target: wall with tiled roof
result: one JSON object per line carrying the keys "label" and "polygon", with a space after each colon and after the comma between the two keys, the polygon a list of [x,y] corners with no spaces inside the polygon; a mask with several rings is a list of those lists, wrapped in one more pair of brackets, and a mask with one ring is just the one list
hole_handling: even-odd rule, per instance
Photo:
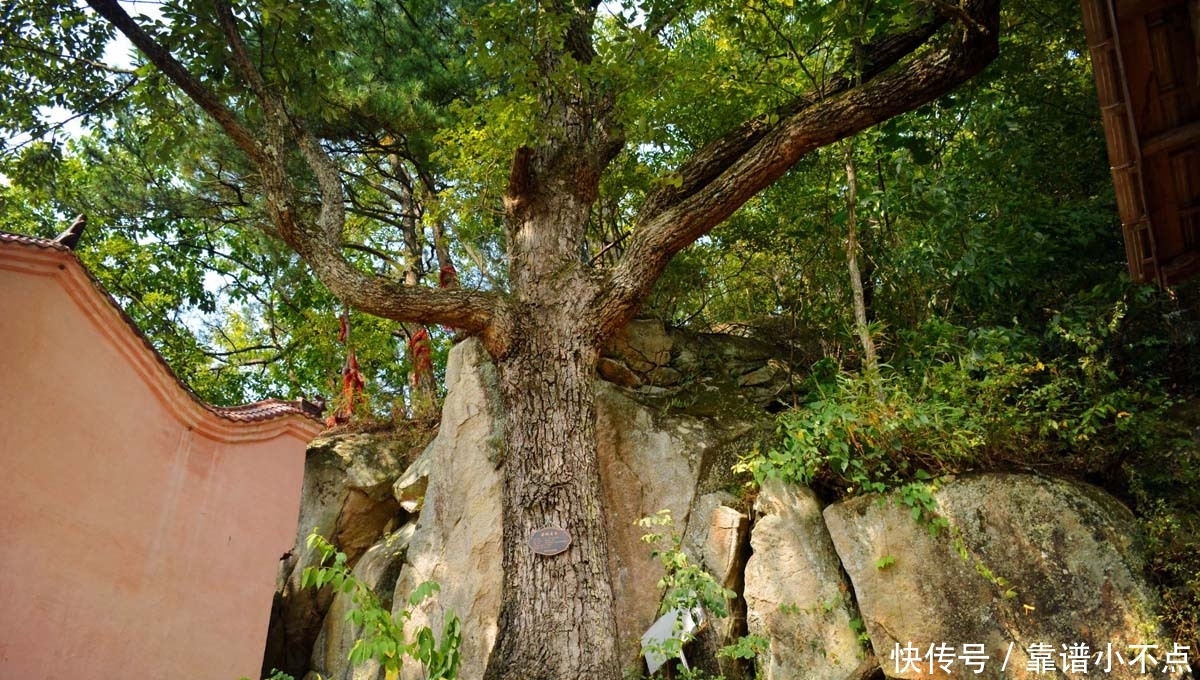
{"label": "wall with tiled roof", "polygon": [[0,544],[0,572],[10,577],[0,582],[0,610],[21,615],[0,617],[0,678],[105,677],[258,677],[279,559],[295,538],[305,445],[321,426],[296,403],[274,400],[228,409],[206,405],[185,388],[68,249],[51,241],[0,233],[0,457]]}
{"label": "wall with tiled roof", "polygon": [[[68,277],[79,298],[95,298],[85,302],[93,306],[109,306],[129,330],[128,340],[132,343],[141,344],[152,359],[162,367],[165,376],[201,407],[221,417],[234,422],[264,421],[279,417],[302,416],[320,423],[320,415],[312,404],[271,399],[234,407],[217,407],[204,403],[181,382],[150,342],[135,324],[84,266],[69,248],[55,241],[31,236],[0,231],[0,247],[11,262],[25,261],[35,269],[48,265],[65,268],[60,270]],[[22,249],[28,252],[22,258]]]}

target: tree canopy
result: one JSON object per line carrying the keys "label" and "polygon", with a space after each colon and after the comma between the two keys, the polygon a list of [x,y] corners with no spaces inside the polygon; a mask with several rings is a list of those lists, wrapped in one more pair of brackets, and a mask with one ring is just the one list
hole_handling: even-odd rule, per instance
{"label": "tree canopy", "polygon": [[[213,120],[141,55],[118,65],[104,52],[114,35],[113,24],[72,3],[15,3],[5,14],[4,95],[15,104],[2,123],[10,142],[2,170],[9,179],[3,203],[11,227],[50,235],[75,212],[87,212],[94,226],[82,252],[182,374],[207,398],[226,403],[270,393],[330,392],[331,374],[337,374],[337,302],[278,240],[261,174]],[[505,291],[510,285],[503,230],[503,201],[513,149],[536,138],[539,100],[547,90],[544,76],[530,66],[530,50],[552,27],[546,13],[531,7],[470,3],[320,2],[274,3],[228,8],[262,79],[338,165],[346,213],[341,254],[357,267],[388,279],[431,284],[445,263],[457,267],[464,291]],[[879,37],[878,71],[924,41],[948,17],[913,3],[768,3],[747,7],[678,3],[604,4],[591,31],[595,58],[584,64],[568,54],[558,76],[565,88],[579,76],[612,94],[612,121],[625,143],[606,174],[581,247],[595,270],[617,273],[613,265],[627,248],[648,248],[629,238],[648,195],[690,194],[712,168],[679,168],[679,162],[734,130],[743,137],[714,164],[733,158],[815,93],[832,98],[856,69],[874,75],[861,58]],[[169,2],[140,24],[247,131],[269,128],[267,107],[243,80],[216,9]],[[366,351],[373,385],[382,387],[376,408],[402,393],[404,362],[392,360],[405,339],[355,311],[356,343]],[[296,156],[282,160],[307,187],[291,187],[297,210],[315,221],[320,191],[309,168]],[[50,105],[79,116],[89,134],[73,138],[43,116]]]}

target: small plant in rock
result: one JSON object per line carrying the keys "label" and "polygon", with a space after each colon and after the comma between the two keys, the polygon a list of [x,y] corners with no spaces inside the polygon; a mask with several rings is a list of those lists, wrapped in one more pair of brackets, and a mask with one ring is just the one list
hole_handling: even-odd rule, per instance
{"label": "small plant in rock", "polygon": [[737,639],[734,643],[722,647],[718,652],[719,656],[735,659],[754,660],[760,655],[768,651],[770,646],[770,640],[765,636],[753,634],[748,634]]}
{"label": "small plant in rock", "polygon": [[[643,535],[641,540],[657,547],[650,554],[663,565],[665,574],[658,584],[665,592],[659,614],[675,611],[683,612],[676,623],[677,629],[674,634],[644,648],[645,652],[656,654],[665,659],[682,658],[683,645],[693,637],[694,631],[683,629],[685,619],[698,609],[706,616],[728,617],[728,602],[738,595],[721,585],[699,565],[693,563],[682,549],[682,538],[678,533],[669,531],[673,523],[669,510],[663,509],[654,515],[638,520],[638,526],[656,530]],[[676,677],[685,680],[718,680],[697,669],[691,669],[684,663],[677,669],[668,671],[668,677]],[[702,627],[704,623],[693,621]],[[660,677],[658,672],[651,677]]]}
{"label": "small plant in rock", "polygon": [[411,640],[406,634],[404,628],[416,607],[440,590],[436,582],[428,581],[417,586],[409,596],[406,607],[397,613],[385,608],[371,588],[353,575],[347,564],[347,555],[337,550],[327,539],[314,532],[307,538],[307,545],[322,555],[317,567],[306,567],[302,575],[302,586],[316,588],[331,586],[335,591],[350,595],[354,604],[346,619],[361,629],[361,636],[352,647],[349,658],[352,663],[361,664],[373,659],[383,667],[386,680],[396,680],[406,656],[424,666],[427,680],[456,680],[461,659],[461,623],[452,611],[446,615],[440,642],[428,625],[416,629]]}
{"label": "small plant in rock", "polygon": [[[677,533],[652,532],[641,536],[644,542],[658,547],[650,554],[664,566],[665,574],[657,585],[666,590],[660,613],[676,609],[690,610],[700,605],[709,614],[722,618],[728,617],[728,601],[736,597],[736,593],[723,587],[702,567],[693,563],[682,549],[682,537]],[[673,523],[669,510],[663,509],[654,515],[638,520],[638,525],[644,528],[669,529]]]}
{"label": "small plant in rock", "polygon": [[864,620],[860,617],[856,617],[850,620],[850,626],[852,630],[856,635],[856,639],[863,650],[870,650],[870,638],[866,628]]}

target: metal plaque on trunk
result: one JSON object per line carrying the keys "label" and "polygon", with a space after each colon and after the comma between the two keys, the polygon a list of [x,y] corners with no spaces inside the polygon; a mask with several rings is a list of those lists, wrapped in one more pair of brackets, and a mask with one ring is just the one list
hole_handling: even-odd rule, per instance
{"label": "metal plaque on trunk", "polygon": [[548,556],[556,555],[566,550],[571,542],[571,536],[566,530],[552,527],[532,531],[528,540],[531,549],[537,554]]}

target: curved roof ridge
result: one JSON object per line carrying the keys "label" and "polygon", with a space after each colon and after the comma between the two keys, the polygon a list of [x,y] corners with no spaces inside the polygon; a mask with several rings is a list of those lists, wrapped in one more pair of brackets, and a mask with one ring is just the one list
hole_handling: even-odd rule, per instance
{"label": "curved roof ridge", "polygon": [[256,402],[234,406],[218,406],[205,404],[209,410],[228,419],[241,422],[255,422],[270,419],[288,413],[299,413],[321,423],[322,410],[319,405],[306,399],[286,400],[275,398],[268,398]]}
{"label": "curved roof ridge", "polygon": [[22,234],[0,231],[0,243],[9,243],[35,247],[69,253],[72,252],[67,246],[54,240]]}

